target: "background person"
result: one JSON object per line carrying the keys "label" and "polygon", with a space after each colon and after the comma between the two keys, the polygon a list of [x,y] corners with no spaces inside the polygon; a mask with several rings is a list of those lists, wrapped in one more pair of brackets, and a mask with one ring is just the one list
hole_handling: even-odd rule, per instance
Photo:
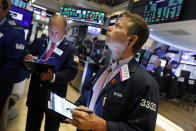
{"label": "background person", "polygon": [[161,72],[163,71],[161,67],[161,60],[157,59],[154,64],[154,66],[155,66],[151,72],[156,74],[160,76],[161,76]]}
{"label": "background person", "polygon": [[[21,65],[17,70],[16,79],[15,77],[14,85],[11,96],[10,95],[9,103],[9,107],[8,120],[15,118],[18,114],[18,111],[16,109],[12,108],[19,99],[21,99],[25,91],[27,76],[28,78],[29,74],[26,70],[24,65]],[[12,18],[11,14],[7,15],[6,17],[8,21],[14,28],[17,32],[20,37],[20,40],[22,44],[23,42],[26,48],[25,34],[24,29],[24,28]]]}
{"label": "background person", "polygon": [[22,64],[22,60],[24,56],[24,50],[25,46],[23,42],[21,41],[21,37],[19,34],[13,27],[6,17],[7,17],[8,14],[11,7],[11,1],[9,0],[0,0],[0,60],[1,58],[0,65],[0,84],[1,82],[0,89],[0,131],[5,131],[7,127],[7,118],[9,102],[9,97],[11,94],[16,76],[16,72]]}
{"label": "background person", "polygon": [[159,86],[160,90],[162,90],[164,83],[163,78],[162,80],[163,74],[163,70],[161,66],[161,60],[157,59],[154,64],[155,67],[153,69],[150,73],[155,79],[157,82]]}

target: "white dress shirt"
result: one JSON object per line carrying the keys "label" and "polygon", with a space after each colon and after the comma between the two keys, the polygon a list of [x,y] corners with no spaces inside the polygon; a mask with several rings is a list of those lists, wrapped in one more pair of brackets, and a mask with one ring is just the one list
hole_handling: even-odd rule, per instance
{"label": "white dress shirt", "polygon": [[[49,40],[46,52],[48,52],[52,45],[52,41],[50,40]],[[64,37],[63,38],[63,39],[58,42],[55,43],[55,48],[54,49],[58,47],[61,42],[63,41]],[[54,83],[55,81],[56,76],[54,72],[54,74],[52,80],[50,80],[50,83]]]}

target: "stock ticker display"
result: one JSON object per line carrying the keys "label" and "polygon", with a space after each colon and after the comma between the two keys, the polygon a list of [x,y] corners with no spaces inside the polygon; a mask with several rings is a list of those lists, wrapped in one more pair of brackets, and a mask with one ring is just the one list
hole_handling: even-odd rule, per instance
{"label": "stock ticker display", "polygon": [[178,20],[178,19],[180,15],[181,8],[182,6],[183,0],[152,0],[145,6],[144,17],[145,21],[149,24],[153,24],[160,23],[169,22]]}
{"label": "stock ticker display", "polygon": [[27,4],[27,3],[22,0],[11,0],[12,4],[15,6],[22,8],[26,8]]}
{"label": "stock ticker display", "polygon": [[104,24],[105,14],[104,12],[93,11],[81,9],[77,9],[71,8],[61,7],[60,14],[64,16],[65,18],[77,21],[79,21],[91,23],[102,25]]}

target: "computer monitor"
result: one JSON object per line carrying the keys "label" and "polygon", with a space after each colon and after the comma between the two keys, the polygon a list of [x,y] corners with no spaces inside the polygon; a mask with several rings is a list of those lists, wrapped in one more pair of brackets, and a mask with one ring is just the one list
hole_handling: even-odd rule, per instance
{"label": "computer monitor", "polygon": [[196,52],[184,51],[183,51],[181,55],[181,58],[180,63],[192,65],[196,65]]}
{"label": "computer monitor", "polygon": [[74,35],[78,34],[78,28],[76,27],[74,27],[72,33]]}
{"label": "computer monitor", "polygon": [[32,19],[32,16],[33,12],[27,10],[14,6],[12,6],[10,11],[10,15],[12,16],[14,20],[20,24],[21,24],[21,26],[28,28],[30,28]]}
{"label": "computer monitor", "polygon": [[99,35],[101,32],[101,28],[90,26],[88,26],[87,33],[92,34]]}
{"label": "computer monitor", "polygon": [[161,65],[160,66],[164,68],[166,65],[167,61],[162,59],[158,59],[161,60]]}
{"label": "computer monitor", "polygon": [[147,71],[152,71],[154,68],[155,67],[153,63],[149,63],[146,68]]}
{"label": "computer monitor", "polygon": [[186,78],[184,79],[189,79],[190,77],[191,72],[190,71],[182,70],[181,71],[180,76]]}

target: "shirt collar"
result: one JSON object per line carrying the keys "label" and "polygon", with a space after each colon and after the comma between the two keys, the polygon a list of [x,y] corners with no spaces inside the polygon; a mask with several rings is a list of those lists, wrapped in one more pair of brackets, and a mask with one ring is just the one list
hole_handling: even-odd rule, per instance
{"label": "shirt collar", "polygon": [[0,20],[0,26],[2,26],[7,19],[8,18],[4,18],[1,22]]}
{"label": "shirt collar", "polygon": [[114,69],[122,66],[129,63],[129,60],[130,62],[133,58],[133,56],[130,56],[130,57],[123,59],[117,62],[114,62],[112,65],[112,70],[114,70]]}

